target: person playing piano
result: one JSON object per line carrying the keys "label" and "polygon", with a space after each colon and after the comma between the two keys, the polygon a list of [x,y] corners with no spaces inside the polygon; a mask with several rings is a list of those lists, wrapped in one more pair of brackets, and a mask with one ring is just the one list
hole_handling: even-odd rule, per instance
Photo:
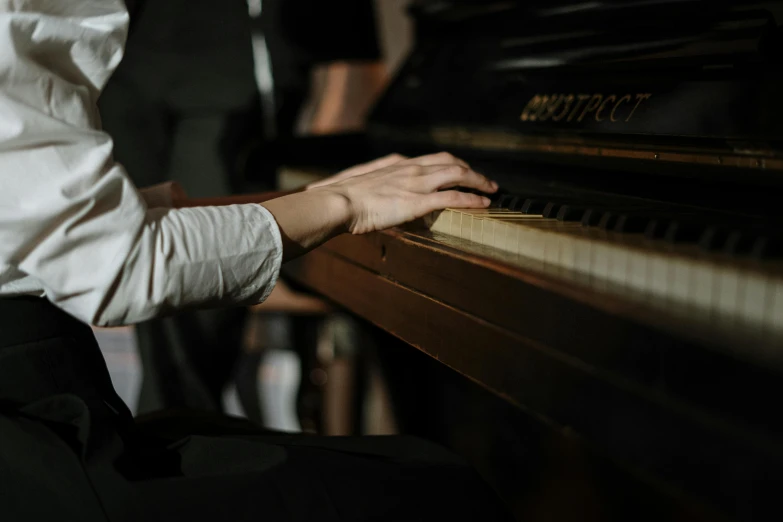
{"label": "person playing piano", "polygon": [[262,301],[273,289],[281,264],[340,233],[360,234],[391,227],[445,207],[487,207],[488,198],[452,189],[458,186],[493,193],[498,186],[459,160],[443,153],[410,159],[393,156],[353,168],[303,191],[256,203],[194,207],[168,185],[140,191],[132,184],[123,167],[112,159],[112,140],[101,128],[95,100],[122,56],[129,18],[122,0],[87,0],[0,2],[0,317],[0,496],[5,520],[313,520],[508,520],[492,491],[462,462],[438,447],[407,438],[330,439],[293,435],[242,433],[222,436],[212,427],[195,427],[178,440],[142,434],[113,389],[104,362],[88,324],[107,326],[129,324],[193,308],[240,305]]}

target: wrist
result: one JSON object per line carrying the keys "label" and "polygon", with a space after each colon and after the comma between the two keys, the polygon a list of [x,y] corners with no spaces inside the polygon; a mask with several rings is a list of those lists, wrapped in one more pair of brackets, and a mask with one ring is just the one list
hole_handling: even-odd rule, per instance
{"label": "wrist", "polygon": [[347,193],[338,186],[325,186],[311,188],[306,192],[316,194],[322,199],[327,217],[327,222],[331,225],[330,227],[337,234],[349,232],[353,216],[351,200]]}

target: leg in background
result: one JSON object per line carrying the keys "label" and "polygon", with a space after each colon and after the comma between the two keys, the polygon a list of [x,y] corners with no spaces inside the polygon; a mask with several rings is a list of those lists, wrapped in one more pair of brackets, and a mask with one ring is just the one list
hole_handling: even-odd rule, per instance
{"label": "leg in background", "polygon": [[319,334],[323,323],[323,318],[319,316],[291,316],[291,331],[292,347],[300,357],[301,371],[300,385],[297,397],[297,412],[303,432],[316,434],[323,433],[323,387],[326,382],[327,374],[319,359],[317,351]]}

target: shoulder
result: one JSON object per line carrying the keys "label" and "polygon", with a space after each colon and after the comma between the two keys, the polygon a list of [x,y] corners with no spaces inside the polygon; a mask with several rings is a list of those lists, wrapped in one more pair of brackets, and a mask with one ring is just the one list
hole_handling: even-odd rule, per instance
{"label": "shoulder", "polygon": [[13,66],[15,62],[30,59],[54,72],[62,73],[62,77],[69,77],[96,90],[100,91],[121,59],[128,31],[128,13],[124,0],[60,0],[55,2],[46,0],[31,0],[24,2],[0,0],[0,39],[13,41],[13,52],[0,53],[0,70]]}

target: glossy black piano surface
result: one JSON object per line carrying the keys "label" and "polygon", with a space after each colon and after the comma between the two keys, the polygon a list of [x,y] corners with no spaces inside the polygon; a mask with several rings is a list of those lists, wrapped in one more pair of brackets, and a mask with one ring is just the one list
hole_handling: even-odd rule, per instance
{"label": "glossy black piano surface", "polygon": [[697,173],[708,167],[743,166],[775,175],[783,168],[779,158],[783,124],[778,116],[783,108],[780,33],[770,12],[750,3],[709,1],[647,2],[422,2],[413,11],[419,23],[418,45],[372,116],[369,135],[404,145],[420,143],[484,151],[516,158],[545,156],[547,161],[600,158],[603,166],[612,164],[611,159],[631,159],[633,168],[651,162],[698,165]]}
{"label": "glossy black piano surface", "polygon": [[[364,238],[342,238],[292,266],[291,276],[433,356],[522,410],[524,418],[542,420],[554,439],[575,437],[592,470],[587,481],[602,491],[602,509],[570,510],[567,520],[780,520],[783,514],[776,497],[783,482],[783,436],[777,402],[783,394],[783,316],[777,318],[773,290],[764,292],[764,281],[779,281],[783,270],[783,50],[779,25],[783,19],[781,2],[672,0],[579,2],[572,1],[417,0],[410,6],[418,37],[412,53],[372,112],[366,135],[307,139],[289,146],[283,164],[334,169],[389,152],[420,154],[446,149],[502,183],[493,206],[582,226],[586,237],[641,244],[657,255],[686,256],[730,270],[746,270],[758,274],[764,303],[752,303],[749,290],[736,294],[767,316],[765,329],[737,318],[705,317],[687,306],[643,295],[639,298],[538,264],[425,232],[399,230]],[[501,486],[514,483],[511,464],[486,468],[511,502],[530,497]],[[580,486],[573,484],[558,491],[576,496]],[[510,447],[507,458],[514,463],[520,452]],[[518,513],[531,514],[525,500]],[[539,512],[532,520],[551,520]]]}

